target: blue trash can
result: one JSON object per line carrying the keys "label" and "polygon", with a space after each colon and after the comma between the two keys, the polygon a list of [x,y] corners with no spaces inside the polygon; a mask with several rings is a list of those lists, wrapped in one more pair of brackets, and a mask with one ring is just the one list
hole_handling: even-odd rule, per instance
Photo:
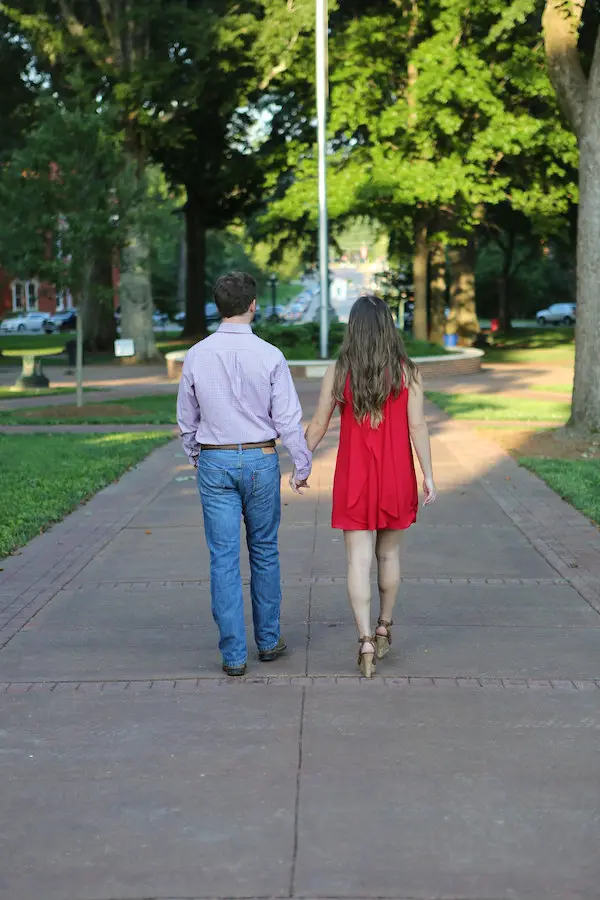
{"label": "blue trash can", "polygon": [[452,334],[444,334],[444,346],[447,348],[457,347],[457,334],[456,333]]}

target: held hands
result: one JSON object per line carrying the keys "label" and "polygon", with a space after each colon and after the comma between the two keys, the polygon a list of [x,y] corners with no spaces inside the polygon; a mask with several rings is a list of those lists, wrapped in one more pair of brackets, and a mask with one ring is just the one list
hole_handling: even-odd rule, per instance
{"label": "held hands", "polygon": [[289,479],[289,484],[293,492],[300,495],[304,494],[304,489],[310,489],[306,478],[302,480],[298,480],[295,467]]}
{"label": "held hands", "polygon": [[423,484],[423,489],[425,496],[423,503],[424,507],[432,504],[436,499],[437,495],[437,491],[432,477],[425,477]]}

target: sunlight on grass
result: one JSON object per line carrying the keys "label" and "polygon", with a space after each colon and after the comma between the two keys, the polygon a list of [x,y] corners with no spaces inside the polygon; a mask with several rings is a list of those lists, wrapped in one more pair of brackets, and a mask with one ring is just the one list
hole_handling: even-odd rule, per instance
{"label": "sunlight on grass", "polygon": [[568,384],[556,385],[531,385],[526,389],[542,393],[571,393],[573,389],[572,383],[566,383]]}
{"label": "sunlight on grass", "polygon": [[[69,387],[46,388],[34,389],[21,389],[13,387],[7,388],[0,388],[0,400],[13,400],[34,398],[40,396],[48,396],[68,394],[75,394],[75,387]],[[84,387],[84,391],[88,392],[98,390],[98,388]]]}
{"label": "sunlight on grass", "polygon": [[511,397],[503,395],[468,394],[455,394],[429,391],[425,393],[429,399],[454,418],[469,420],[550,421],[565,422],[570,414],[570,403],[566,401],[537,400],[529,398]]}

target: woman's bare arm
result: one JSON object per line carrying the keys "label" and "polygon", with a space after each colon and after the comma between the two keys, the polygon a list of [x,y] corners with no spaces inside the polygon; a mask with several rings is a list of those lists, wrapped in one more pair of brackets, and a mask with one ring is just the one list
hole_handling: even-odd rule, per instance
{"label": "woman's bare arm", "polygon": [[323,439],[327,432],[336,403],[333,392],[335,372],[335,364],[332,364],[328,369],[323,379],[317,409],[306,431],[306,440],[310,451],[314,452]]}
{"label": "woman's bare arm", "polygon": [[[305,433],[306,440],[310,453],[314,452],[327,432],[332,415],[335,408],[335,400],[333,394],[333,389],[335,370],[335,363],[327,369],[322,384],[317,409]],[[307,480],[301,481],[297,480],[295,468],[290,477],[290,486],[295,493],[302,493],[302,488],[308,487]]]}
{"label": "woman's bare arm", "polygon": [[424,413],[424,395],[423,386],[420,375],[416,375],[409,385],[408,408],[408,416],[410,436],[421,467],[424,478],[424,486],[425,498],[424,505],[428,505],[435,500],[437,491],[434,484],[430,442],[428,428]]}

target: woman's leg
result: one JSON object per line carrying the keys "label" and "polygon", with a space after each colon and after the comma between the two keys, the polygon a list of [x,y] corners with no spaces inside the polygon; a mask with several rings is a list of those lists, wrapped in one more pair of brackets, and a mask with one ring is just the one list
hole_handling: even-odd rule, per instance
{"label": "woman's leg", "polygon": [[370,576],[373,554],[373,535],[371,531],[345,531],[344,535],[348,562],[347,589],[350,602],[358,631],[359,637],[371,635],[371,599]]}
{"label": "woman's leg", "polygon": [[[375,550],[378,566],[378,583],[380,599],[380,618],[388,622],[392,620],[394,608],[400,582],[400,551],[404,532],[396,530],[382,530],[377,532]],[[384,626],[377,627],[377,633],[384,635],[388,632]]]}

